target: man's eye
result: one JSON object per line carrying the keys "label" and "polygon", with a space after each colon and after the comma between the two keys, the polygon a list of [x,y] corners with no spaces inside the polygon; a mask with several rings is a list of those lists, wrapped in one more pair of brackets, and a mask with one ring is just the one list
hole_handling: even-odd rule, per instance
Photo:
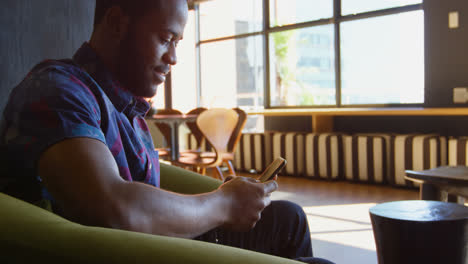
{"label": "man's eye", "polygon": [[166,38],[162,37],[160,38],[163,43],[165,44],[169,44],[171,41],[171,39],[170,38]]}

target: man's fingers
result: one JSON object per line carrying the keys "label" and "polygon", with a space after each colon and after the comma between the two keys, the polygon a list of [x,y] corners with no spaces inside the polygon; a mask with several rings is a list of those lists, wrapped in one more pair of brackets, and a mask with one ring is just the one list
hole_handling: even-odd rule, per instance
{"label": "man's fingers", "polygon": [[235,178],[237,176],[229,175],[225,178],[224,182],[227,182]]}
{"label": "man's fingers", "polygon": [[277,190],[278,189],[278,185],[276,181],[273,180],[269,180],[271,181],[268,181],[264,183],[263,182],[265,194],[267,195]]}
{"label": "man's fingers", "polygon": [[264,203],[264,208],[266,208],[269,204],[270,206],[271,201],[271,197],[270,199],[269,195],[263,199]]}
{"label": "man's fingers", "polygon": [[254,178],[248,177],[247,178],[247,179],[249,182],[258,183],[259,181],[259,180]]}

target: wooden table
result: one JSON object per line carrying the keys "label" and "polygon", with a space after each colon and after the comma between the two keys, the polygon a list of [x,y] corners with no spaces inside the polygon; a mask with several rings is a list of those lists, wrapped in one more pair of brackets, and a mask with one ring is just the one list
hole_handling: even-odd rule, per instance
{"label": "wooden table", "polygon": [[171,140],[170,144],[171,150],[171,160],[176,161],[180,158],[179,147],[179,126],[184,123],[188,121],[195,121],[198,115],[159,115],[157,114],[150,117],[146,119],[158,123],[164,123],[170,126],[171,132]]}
{"label": "wooden table", "polygon": [[437,168],[419,171],[406,170],[406,177],[404,178],[420,183],[420,199],[425,200],[440,200],[440,192],[445,191],[449,193],[449,202],[456,202],[456,195],[462,196],[466,198],[468,197],[468,167],[464,166],[443,166]]}

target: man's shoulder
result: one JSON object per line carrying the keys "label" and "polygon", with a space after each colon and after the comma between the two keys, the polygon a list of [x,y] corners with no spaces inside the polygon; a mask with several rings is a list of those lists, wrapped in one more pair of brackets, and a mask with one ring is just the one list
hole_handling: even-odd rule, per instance
{"label": "man's shoulder", "polygon": [[45,60],[33,67],[31,71],[26,76],[25,80],[32,79],[36,80],[57,81],[66,81],[64,82],[72,81],[76,79],[80,80],[82,85],[83,85],[93,79],[78,65],[74,61],[70,59],[63,59],[59,60]]}
{"label": "man's shoulder", "polygon": [[70,59],[63,59],[59,60],[46,60],[36,65],[18,85],[13,89],[12,94],[19,94],[19,98],[24,98],[25,94],[29,98],[37,97],[58,96],[65,96],[69,95],[79,97],[87,96],[95,99],[96,94],[101,92],[99,88],[91,77],[80,67]]}

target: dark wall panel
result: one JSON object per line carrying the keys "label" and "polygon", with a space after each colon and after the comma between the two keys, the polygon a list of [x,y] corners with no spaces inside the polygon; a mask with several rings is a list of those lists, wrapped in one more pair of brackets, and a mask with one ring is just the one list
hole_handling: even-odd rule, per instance
{"label": "dark wall panel", "polygon": [[353,133],[434,133],[446,136],[468,136],[468,116],[464,117],[456,116],[386,116],[377,117],[373,116],[347,117],[336,117],[334,121],[334,127],[336,132]]}
{"label": "dark wall panel", "polygon": [[11,89],[23,79],[32,66],[45,59],[64,58],[71,57],[76,49],[85,41],[89,39],[91,33],[94,14],[94,0],[1,0],[0,6],[0,111],[2,111],[7,101]]}
{"label": "dark wall panel", "polygon": [[279,117],[271,116],[265,116],[265,131],[278,131],[285,132],[289,131],[304,132],[308,132],[312,130],[312,118],[309,116],[288,116],[284,117],[284,116]]}
{"label": "dark wall panel", "polygon": [[[431,107],[444,106],[466,106],[466,104],[453,104],[453,88],[458,87],[468,87],[468,1],[464,0],[424,0],[425,22],[425,59],[426,63],[425,72],[425,81],[426,83],[425,96],[426,105]],[[448,14],[452,11],[459,11],[459,29],[448,29]]]}

